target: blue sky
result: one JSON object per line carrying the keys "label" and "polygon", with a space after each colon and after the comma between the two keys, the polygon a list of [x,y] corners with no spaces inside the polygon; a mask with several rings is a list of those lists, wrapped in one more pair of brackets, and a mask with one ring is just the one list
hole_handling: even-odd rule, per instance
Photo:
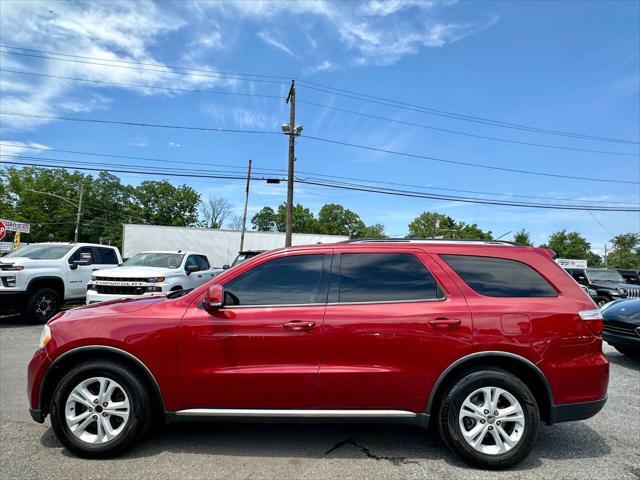
{"label": "blue sky", "polygon": [[[640,3],[628,1],[514,2],[292,2],[237,1],[233,2],[30,2],[4,1],[0,4],[1,44],[83,56],[186,67],[192,69],[284,76],[451,112],[553,130],[638,141],[640,129]],[[582,203],[619,202],[637,205],[640,201],[639,185],[582,181],[502,172],[390,155],[305,139],[307,135],[446,159],[558,174],[636,181],[640,179],[639,145],[585,140],[498,127],[364,102],[309,89],[299,84],[297,121],[305,127],[298,141],[296,168],[300,171],[443,188],[494,193],[474,196],[511,199],[516,195],[579,199]],[[2,110],[49,116],[65,116],[272,131],[288,120],[288,107],[281,99],[94,84],[5,72],[1,72]],[[286,169],[287,141],[286,136],[218,133],[78,123],[2,115],[1,140],[15,147],[2,146],[2,153],[99,162],[93,157],[23,149],[24,145],[192,162],[203,171],[222,169],[197,164],[225,164],[244,168],[249,157],[257,169]],[[640,231],[640,216],[636,213],[598,213],[540,210],[394,197],[300,185],[294,199],[317,212],[324,203],[337,202],[359,213],[366,223],[384,223],[388,235],[406,235],[408,223],[422,211],[437,211],[499,234],[526,228],[539,245],[551,232],[565,228],[583,233],[599,253],[612,234]],[[207,76],[174,74],[172,69],[137,70],[6,54],[0,56],[2,69],[140,85],[286,96],[287,85]],[[304,101],[440,128],[519,141],[631,154],[625,156],[528,146],[439,132],[316,107]],[[169,179],[173,183],[190,184],[202,194],[228,198],[240,214],[244,188],[242,181]],[[265,205],[277,206],[285,199],[285,187],[253,182],[250,215]],[[141,175],[120,175],[125,182],[138,183],[146,178]],[[146,162],[118,159],[112,162],[140,166]]]}

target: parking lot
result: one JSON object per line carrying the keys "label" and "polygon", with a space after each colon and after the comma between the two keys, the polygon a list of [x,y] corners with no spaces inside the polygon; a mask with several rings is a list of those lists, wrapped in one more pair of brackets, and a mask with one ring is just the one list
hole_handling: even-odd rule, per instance
{"label": "parking lot", "polygon": [[297,425],[196,423],[173,425],[156,429],[145,442],[119,458],[100,461],[79,459],[69,454],[55,438],[48,419],[43,426],[33,422],[28,414],[26,400],[26,366],[36,345],[42,327],[21,325],[16,319],[0,319],[0,470],[3,478],[183,478],[318,478],[557,478],[640,479],[640,363],[623,356],[608,346],[605,350],[611,362],[611,379],[608,402],[601,414],[587,421],[540,428],[536,449],[530,457],[510,472],[480,472],[466,467],[442,445],[434,433],[406,427],[371,425]]}

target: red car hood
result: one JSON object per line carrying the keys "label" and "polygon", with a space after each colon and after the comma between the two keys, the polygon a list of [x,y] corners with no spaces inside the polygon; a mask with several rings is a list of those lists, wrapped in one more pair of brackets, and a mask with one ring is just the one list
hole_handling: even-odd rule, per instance
{"label": "red car hood", "polygon": [[164,296],[159,296],[155,297],[147,297],[143,299],[124,299],[108,301],[74,308],[65,312],[51,320],[51,322],[61,320],[94,317],[100,317],[106,315],[115,315],[131,313],[142,310],[165,300]]}

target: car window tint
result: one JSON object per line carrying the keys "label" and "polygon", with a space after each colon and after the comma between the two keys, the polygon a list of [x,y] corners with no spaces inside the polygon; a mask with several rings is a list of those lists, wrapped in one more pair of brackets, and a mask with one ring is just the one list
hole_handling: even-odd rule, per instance
{"label": "car window tint", "polygon": [[474,290],[483,295],[495,297],[553,297],[557,296],[556,290],[537,272],[525,263],[508,259],[491,257],[456,255],[441,255],[445,262]]}
{"label": "car window tint", "polygon": [[81,259],[82,255],[87,253],[91,255],[91,260],[93,264],[97,261],[94,258],[93,248],[91,247],[81,247],[72,254],[69,258],[69,264],[73,264],[74,261],[79,260]]}
{"label": "car window tint", "polygon": [[319,254],[297,256],[283,257],[263,263],[233,279],[224,285],[226,295],[225,302],[234,305],[284,305],[317,303],[321,281],[324,255]]}
{"label": "car window tint", "polygon": [[105,264],[112,264],[117,265],[119,262],[116,254],[113,249],[103,248],[98,248],[99,256],[99,260],[96,261],[96,263]]}
{"label": "car window tint", "polygon": [[206,270],[210,269],[210,265],[207,258],[206,257],[202,255],[197,255],[197,260],[200,270]]}
{"label": "car window tint", "polygon": [[425,300],[442,298],[442,292],[434,278],[421,261],[412,254],[402,253],[381,254],[375,253],[356,253],[352,254],[341,254],[341,260],[338,301],[342,303],[359,302],[371,302]]}
{"label": "car window tint", "polygon": [[185,269],[187,269],[189,267],[194,266],[198,267],[198,263],[197,258],[195,255],[189,255],[185,263]]}

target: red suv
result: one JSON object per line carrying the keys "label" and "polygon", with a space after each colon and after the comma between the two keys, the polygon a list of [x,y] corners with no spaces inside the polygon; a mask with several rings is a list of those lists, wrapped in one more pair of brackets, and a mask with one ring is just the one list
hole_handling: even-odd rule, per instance
{"label": "red suv", "polygon": [[602,319],[593,302],[567,273],[553,261],[551,250],[492,242],[436,241],[362,241],[298,247],[264,253],[227,271],[202,287],[154,298],[109,302],[62,312],[44,327],[41,343],[28,368],[28,392],[31,416],[41,424],[49,413],[55,433],[68,449],[82,456],[103,457],[116,454],[138,441],[157,420],[252,418],[350,420],[392,420],[426,427],[429,422],[435,423],[444,442],[468,463],[485,468],[504,468],[519,462],[532,450],[540,420],[547,424],[588,418],[596,414],[606,402],[609,364],[602,352]]}

